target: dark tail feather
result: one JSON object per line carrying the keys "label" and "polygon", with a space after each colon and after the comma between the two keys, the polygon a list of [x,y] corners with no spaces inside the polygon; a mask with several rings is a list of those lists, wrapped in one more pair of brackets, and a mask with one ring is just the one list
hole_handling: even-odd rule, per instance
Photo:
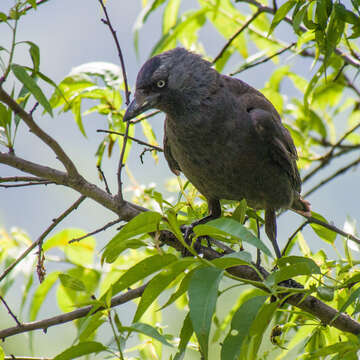
{"label": "dark tail feather", "polygon": [[268,207],[265,211],[265,231],[268,237],[272,243],[276,254],[277,258],[281,258],[281,253],[276,239],[277,233],[276,216],[275,209],[269,208]]}

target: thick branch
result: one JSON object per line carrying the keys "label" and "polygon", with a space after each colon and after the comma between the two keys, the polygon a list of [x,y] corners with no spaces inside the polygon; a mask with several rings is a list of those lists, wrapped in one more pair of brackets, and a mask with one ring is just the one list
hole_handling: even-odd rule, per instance
{"label": "thick branch", "polygon": [[128,221],[141,212],[147,210],[143,208],[125,201],[120,202],[115,198],[95,185],[86,181],[82,176],[78,175],[74,178],[61,171],[45,166],[40,165],[23,159],[11,154],[1,153],[0,151],[0,163],[8,165],[12,167],[39,177],[51,180],[60,185],[63,185],[71,188],[75,190],[79,193],[87,197],[92,199],[118,215],[123,221]]}
{"label": "thick branch", "polygon": [[[47,330],[49,327],[65,323],[84,317],[92,310],[92,305],[83,307],[71,312],[49,318],[44,320],[27,323],[24,323],[19,326],[15,326],[4,330],[0,330],[0,339],[4,339],[10,336],[22,333],[39,329]],[[111,308],[128,302],[136,298],[141,296],[147,284],[145,284],[136,289],[130,290],[124,294],[119,295],[114,297],[111,301]],[[104,310],[104,308],[99,308],[95,313],[99,311]]]}
{"label": "thick branch", "polygon": [[15,114],[18,114],[25,123],[26,123],[30,130],[32,132],[47,145],[50,147],[64,166],[69,174],[69,175],[74,176],[79,175],[76,168],[72,161],[67,155],[57,141],[50,136],[39,127],[35,122],[32,116],[25,111],[16,101],[12,98],[0,87],[0,101],[9,106],[9,108],[13,110]]}

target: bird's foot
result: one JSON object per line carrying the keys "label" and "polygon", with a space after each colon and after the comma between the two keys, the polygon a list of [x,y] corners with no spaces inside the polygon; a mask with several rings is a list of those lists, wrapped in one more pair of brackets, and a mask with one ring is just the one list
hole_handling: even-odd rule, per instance
{"label": "bird's foot", "polygon": [[[196,222],[194,226],[194,224],[181,226],[181,231],[183,232],[183,236],[186,243],[189,247],[193,247],[196,253],[199,253],[201,249],[201,239],[197,238],[193,245],[193,237],[194,233],[193,232],[193,227],[197,225]],[[185,246],[182,251],[182,256],[184,257],[193,256],[193,255]]]}

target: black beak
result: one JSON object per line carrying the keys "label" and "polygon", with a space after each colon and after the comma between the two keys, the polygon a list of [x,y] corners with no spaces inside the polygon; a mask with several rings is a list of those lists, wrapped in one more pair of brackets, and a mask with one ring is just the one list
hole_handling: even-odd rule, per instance
{"label": "black beak", "polygon": [[129,121],[137,116],[150,109],[153,108],[156,103],[157,97],[158,99],[158,94],[150,96],[147,97],[139,96],[134,95],[136,96],[135,97],[128,107],[123,118],[124,123],[125,122]]}

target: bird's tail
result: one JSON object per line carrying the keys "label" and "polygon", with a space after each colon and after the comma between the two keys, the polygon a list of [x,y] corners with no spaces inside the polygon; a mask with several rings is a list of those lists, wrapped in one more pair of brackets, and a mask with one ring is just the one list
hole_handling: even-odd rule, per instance
{"label": "bird's tail", "polygon": [[292,205],[292,210],[293,210],[301,215],[306,217],[310,217],[311,215],[311,206],[310,202],[299,197],[298,199],[294,200],[293,204]]}

